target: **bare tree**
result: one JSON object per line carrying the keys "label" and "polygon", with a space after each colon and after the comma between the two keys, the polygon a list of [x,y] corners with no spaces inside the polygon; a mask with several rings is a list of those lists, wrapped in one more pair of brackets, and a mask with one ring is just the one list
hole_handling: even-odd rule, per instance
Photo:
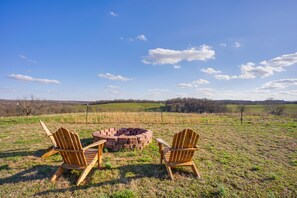
{"label": "bare tree", "polygon": [[27,97],[24,97],[24,99],[18,101],[18,110],[21,115],[25,115],[27,116],[35,114],[37,114],[39,110],[43,108],[44,107],[44,103],[43,105],[42,102],[35,100],[33,95],[31,95],[30,99],[27,99]]}
{"label": "bare tree", "polygon": [[284,114],[285,109],[285,105],[284,104],[280,104],[279,101],[275,100],[272,98],[267,98],[269,99],[265,100],[265,109],[267,113],[275,115],[280,115]]}

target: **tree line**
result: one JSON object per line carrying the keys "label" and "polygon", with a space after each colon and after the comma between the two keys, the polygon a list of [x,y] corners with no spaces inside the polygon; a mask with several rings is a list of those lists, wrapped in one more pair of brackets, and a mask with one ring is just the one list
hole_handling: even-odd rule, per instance
{"label": "tree line", "polygon": [[226,112],[227,110],[226,105],[220,102],[207,99],[187,98],[174,98],[176,99],[172,99],[165,101],[165,105],[164,110],[168,112],[173,112],[192,113],[217,113]]}
{"label": "tree line", "polygon": [[[124,99],[109,101],[107,100],[91,102],[83,101],[51,101],[37,100],[32,96],[29,98],[25,98],[18,100],[0,100],[0,116],[24,116],[46,114],[72,113],[85,112],[87,104],[91,106],[94,105],[112,103],[160,103],[165,104],[155,111],[171,112],[192,113],[217,113],[228,112],[227,104],[233,104],[229,101],[220,100],[218,101],[206,99],[188,98],[179,98],[171,99],[164,101],[140,100],[122,100]],[[283,114],[285,109],[284,102],[270,98],[260,103],[264,106],[265,112],[271,114],[275,115],[279,115]],[[233,103],[238,105],[237,113],[241,108],[241,111],[245,111],[244,107],[245,103],[240,104],[236,101]],[[100,111],[99,107],[93,106],[96,108],[90,108],[89,111],[92,112]]]}

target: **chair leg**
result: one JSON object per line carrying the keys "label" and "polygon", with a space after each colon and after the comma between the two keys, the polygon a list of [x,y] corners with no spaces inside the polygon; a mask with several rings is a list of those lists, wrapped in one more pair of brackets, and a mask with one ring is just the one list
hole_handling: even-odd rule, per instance
{"label": "chair leg", "polygon": [[166,168],[169,175],[172,181],[173,179],[174,181],[174,178],[172,172],[171,167],[169,166],[165,163]]}
{"label": "chair leg", "polygon": [[76,183],[77,186],[83,181],[93,167],[96,163],[98,161],[99,161],[97,154],[96,156],[93,160],[83,171]]}
{"label": "chair leg", "polygon": [[57,153],[59,152],[57,151],[55,151],[52,145],[51,147],[47,148],[49,149],[46,149],[44,153],[41,157],[43,159],[44,159],[51,156],[52,155],[56,154]]}
{"label": "chair leg", "polygon": [[194,162],[193,161],[193,165],[191,166],[195,176],[198,176],[196,177],[200,178],[200,175]]}
{"label": "chair leg", "polygon": [[51,181],[52,182],[56,180],[64,171],[65,170],[61,165],[51,178],[50,182]]}
{"label": "chair leg", "polygon": [[163,151],[162,150],[162,144],[160,143],[158,143],[159,148],[160,160],[160,164],[162,164]]}
{"label": "chair leg", "polygon": [[77,186],[83,181],[88,174],[92,168],[94,166],[90,165],[86,167],[83,171],[76,183]]}

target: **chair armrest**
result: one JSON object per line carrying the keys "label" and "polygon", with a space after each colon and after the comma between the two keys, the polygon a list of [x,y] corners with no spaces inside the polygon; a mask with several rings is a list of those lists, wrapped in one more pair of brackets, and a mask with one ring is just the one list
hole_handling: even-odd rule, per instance
{"label": "chair armrest", "polygon": [[161,144],[165,145],[165,146],[170,148],[170,145],[166,142],[160,138],[156,138],[156,141]]}
{"label": "chair armrest", "polygon": [[99,146],[101,144],[103,144],[107,141],[105,140],[101,140],[99,141],[98,141],[84,147],[83,150],[84,151],[92,147]]}
{"label": "chair armrest", "polygon": [[195,148],[170,148],[169,151],[194,151],[198,149]]}

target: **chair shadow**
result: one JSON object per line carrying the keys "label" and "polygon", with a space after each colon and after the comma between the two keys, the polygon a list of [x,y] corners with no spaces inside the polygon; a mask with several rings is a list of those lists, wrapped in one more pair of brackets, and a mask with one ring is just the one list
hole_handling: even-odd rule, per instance
{"label": "chair shadow", "polygon": [[[20,172],[16,174],[5,178],[1,178],[0,181],[0,185],[6,184],[9,183],[13,183],[24,182],[28,181],[39,180],[49,178],[51,174],[50,173],[54,171],[56,168],[55,166],[43,165],[37,165],[30,168]],[[2,169],[6,169],[7,170],[12,169],[7,165],[1,166]]]}
{"label": "chair shadow", "polygon": [[22,157],[29,156],[42,157],[40,156],[44,153],[45,149],[40,149],[36,151],[24,151],[24,149],[18,149],[14,150],[8,150],[1,152],[0,153],[0,158],[15,157]]}
{"label": "chair shadow", "polygon": [[[135,165],[131,165],[121,166],[116,168],[112,168],[112,169],[116,169],[120,171],[120,173],[119,178],[108,181],[106,181],[98,183],[87,183],[90,179],[96,170],[93,168],[89,175],[87,177],[85,182],[86,183],[79,186],[71,186],[70,188],[56,189],[47,190],[42,192],[37,193],[33,196],[45,196],[49,194],[50,193],[56,193],[68,191],[73,192],[77,190],[82,190],[87,189],[91,187],[102,187],[107,185],[120,184],[118,183],[126,184],[131,182],[132,180],[144,178],[153,178],[166,179],[167,177],[167,172],[164,165],[154,164],[133,164]],[[75,184],[75,181],[73,181],[73,184]]]}
{"label": "chair shadow", "polygon": [[83,147],[84,147],[88,145],[93,143],[93,138],[84,138],[79,140],[81,140],[81,143]]}

